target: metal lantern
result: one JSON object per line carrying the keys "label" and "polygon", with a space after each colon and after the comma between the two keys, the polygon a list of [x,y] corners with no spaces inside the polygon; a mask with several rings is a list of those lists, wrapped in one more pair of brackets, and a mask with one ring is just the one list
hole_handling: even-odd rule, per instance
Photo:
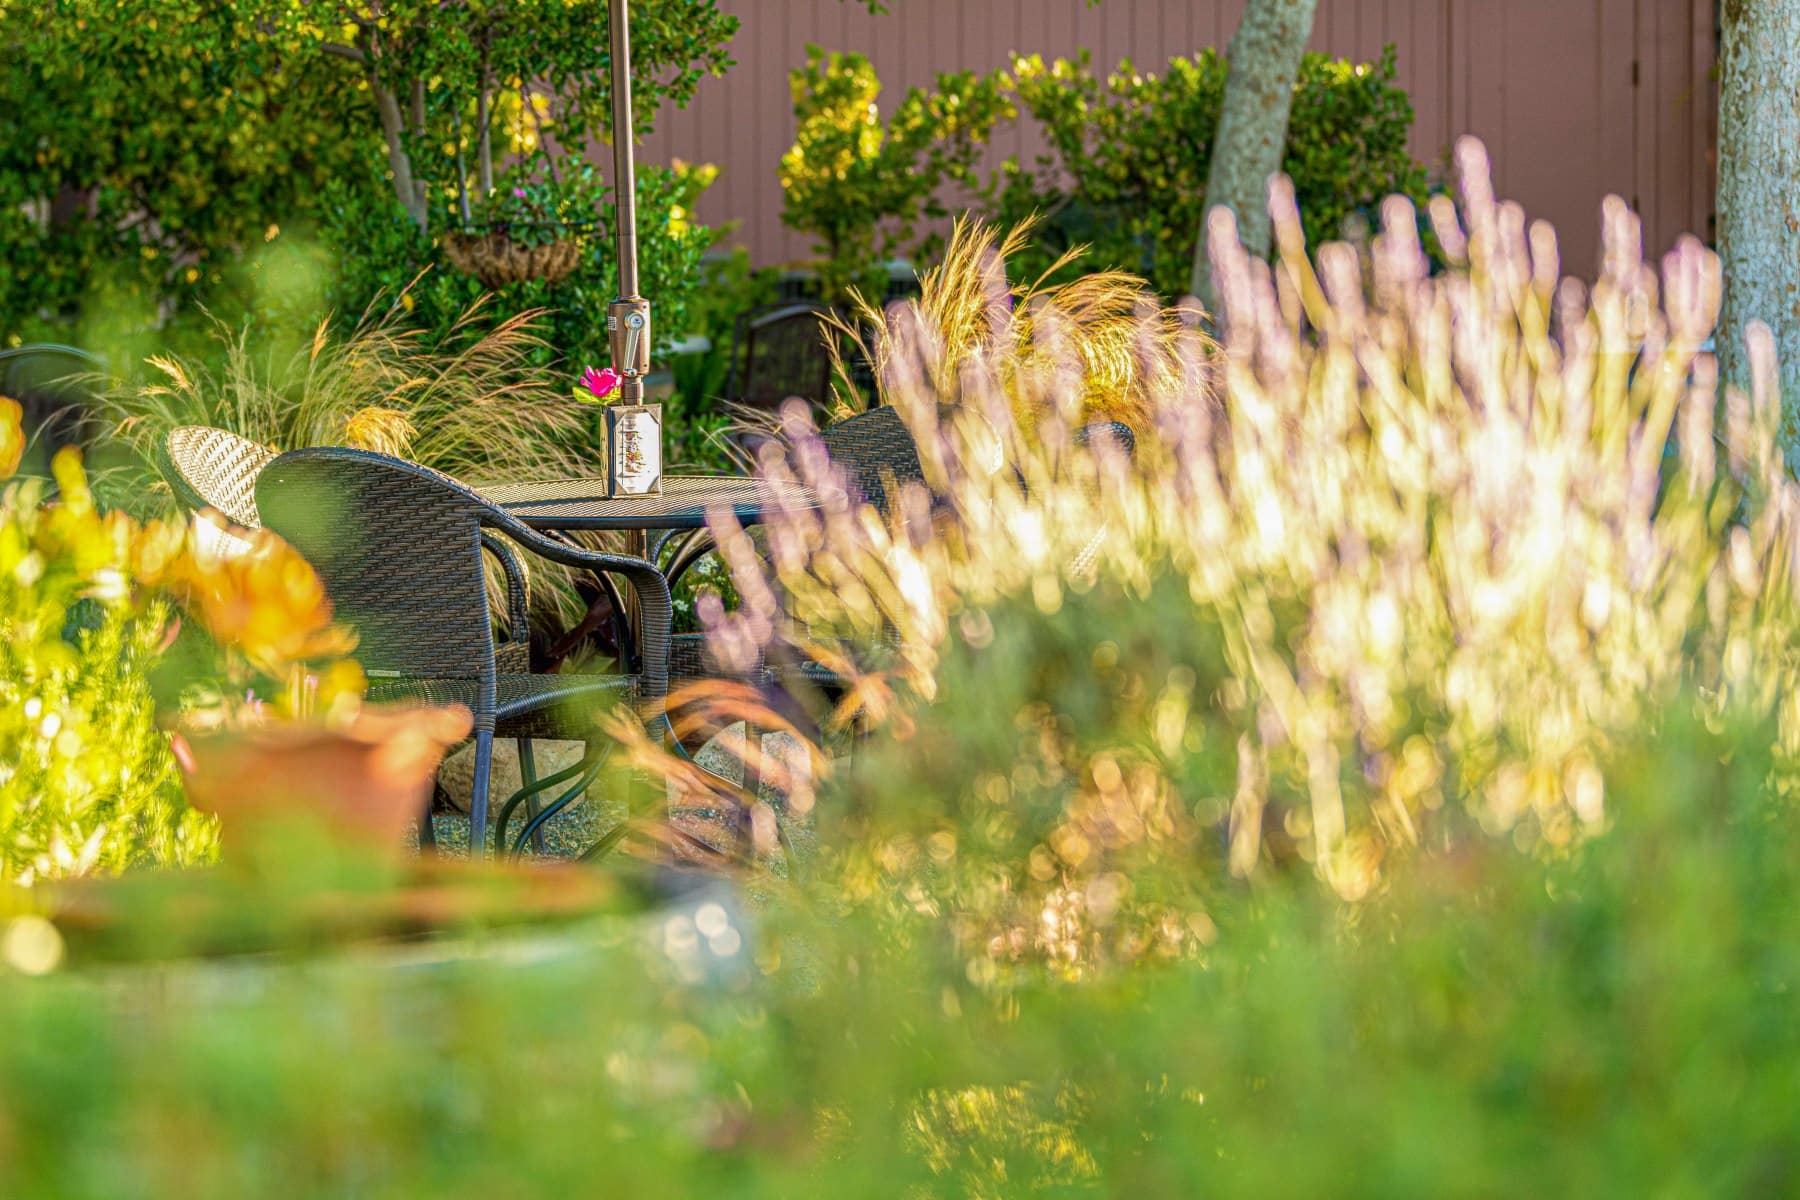
{"label": "metal lantern", "polygon": [[660,494],[662,487],[662,417],[660,404],[627,405],[620,403],[605,407],[605,436],[610,496],[616,497]]}
{"label": "metal lantern", "polygon": [[607,478],[612,496],[658,494],[662,491],[663,431],[661,405],[643,403],[643,379],[650,369],[652,334],[650,302],[638,293],[634,148],[627,0],[609,0],[609,31],[611,40],[612,128],[619,293],[608,306],[607,327],[614,369],[621,375],[619,400],[607,409],[606,430]]}

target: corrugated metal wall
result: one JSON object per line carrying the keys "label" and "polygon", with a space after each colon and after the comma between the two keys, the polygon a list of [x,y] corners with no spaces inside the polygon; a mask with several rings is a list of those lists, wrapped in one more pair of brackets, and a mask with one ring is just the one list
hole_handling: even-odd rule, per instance
{"label": "corrugated metal wall", "polygon": [[[1658,254],[1682,231],[1708,234],[1712,192],[1714,0],[1320,0],[1313,45],[1335,55],[1371,59],[1387,41],[1397,44],[1400,74],[1416,107],[1413,153],[1429,164],[1438,163],[1455,137],[1469,131],[1485,139],[1495,159],[1500,190],[1559,228],[1568,269],[1588,274],[1596,258],[1599,202],[1611,191],[1635,201],[1644,216],[1647,248]],[[702,202],[700,216],[709,222],[742,221],[736,237],[765,265],[804,259],[808,242],[781,225],[776,166],[794,133],[787,72],[803,61],[807,43],[868,54],[891,97],[948,69],[994,69],[1014,50],[1056,56],[1091,49],[1097,68],[1130,56],[1141,68],[1210,45],[1226,46],[1243,9],[1243,0],[1106,0],[1091,9],[1083,0],[890,0],[888,15],[871,16],[857,0],[719,0],[743,21],[732,51],[738,63],[724,79],[704,81],[687,112],[666,111],[642,158],[653,163],[674,157],[720,164],[721,177]],[[1001,133],[994,154],[1034,154],[1039,143],[1027,126]]]}

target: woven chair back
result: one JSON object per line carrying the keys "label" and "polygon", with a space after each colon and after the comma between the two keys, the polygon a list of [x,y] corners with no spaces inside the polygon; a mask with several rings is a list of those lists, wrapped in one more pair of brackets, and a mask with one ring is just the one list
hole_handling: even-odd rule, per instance
{"label": "woven chair back", "polygon": [[735,332],[743,359],[735,372],[730,400],[749,407],[776,410],[790,398],[798,397],[818,407],[828,403],[831,395],[831,361],[827,329],[820,320],[832,310],[816,304],[802,303],[751,312],[740,318]]}
{"label": "woven chair back", "polygon": [[185,426],[173,429],[162,439],[160,469],[182,507],[192,510],[213,507],[241,527],[256,529],[261,524],[254,493],[257,476],[277,456],[275,451],[225,430],[200,426]]}
{"label": "woven chair back", "polygon": [[827,427],[820,436],[833,464],[844,473],[853,500],[868,502],[885,518],[898,498],[898,491],[908,483],[924,481],[924,473],[915,440],[896,409],[885,405],[850,417]]}
{"label": "woven chair back", "polygon": [[485,680],[488,686],[480,708],[491,713],[495,653],[481,559],[481,499],[458,482],[426,467],[370,452],[343,448],[313,448],[282,454],[264,469],[256,482],[256,501],[266,525],[294,546],[319,571],[338,620],[355,629],[360,639],[355,656],[372,678],[396,675]]}

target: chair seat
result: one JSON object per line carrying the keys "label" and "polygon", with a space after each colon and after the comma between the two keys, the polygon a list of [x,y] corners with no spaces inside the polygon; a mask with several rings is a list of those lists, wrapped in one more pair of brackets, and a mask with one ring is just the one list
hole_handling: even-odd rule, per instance
{"label": "chair seat", "polygon": [[[496,736],[586,741],[598,736],[596,701],[628,702],[636,697],[634,683],[630,677],[612,675],[502,674],[496,676]],[[368,695],[374,703],[418,702],[476,707],[479,682],[471,679],[372,679]]]}

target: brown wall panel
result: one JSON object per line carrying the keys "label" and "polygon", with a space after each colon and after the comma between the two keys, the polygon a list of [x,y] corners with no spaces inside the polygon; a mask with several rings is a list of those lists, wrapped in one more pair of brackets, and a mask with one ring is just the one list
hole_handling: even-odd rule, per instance
{"label": "brown wall panel", "polygon": [[[1500,191],[1556,225],[1563,241],[1565,269],[1587,274],[1596,260],[1599,202],[1610,191],[1638,201],[1649,251],[1660,254],[1684,230],[1706,234],[1713,187],[1709,155],[1714,130],[1712,0],[1321,0],[1312,46],[1333,54],[1369,59],[1392,41],[1415,111],[1412,152],[1435,170],[1455,137],[1472,132],[1490,145]],[[1129,56],[1140,70],[1160,69],[1170,56],[1229,42],[1245,0],[1106,0],[1091,9],[1084,0],[890,0],[888,15],[870,16],[858,0],[719,0],[744,23],[732,50],[738,63],[725,79],[704,81],[687,112],[667,111],[641,156],[648,163],[680,158],[719,163],[722,176],[699,206],[708,222],[742,221],[736,236],[763,264],[796,261],[807,255],[807,240],[781,226],[777,163],[794,136],[787,72],[802,62],[807,42],[869,54],[884,82],[883,107],[891,107],[908,86],[928,86],[935,71],[1002,67],[1011,51],[1071,56],[1085,45],[1102,71]],[[1043,140],[1028,126],[1000,132],[993,155],[1036,155]]]}

